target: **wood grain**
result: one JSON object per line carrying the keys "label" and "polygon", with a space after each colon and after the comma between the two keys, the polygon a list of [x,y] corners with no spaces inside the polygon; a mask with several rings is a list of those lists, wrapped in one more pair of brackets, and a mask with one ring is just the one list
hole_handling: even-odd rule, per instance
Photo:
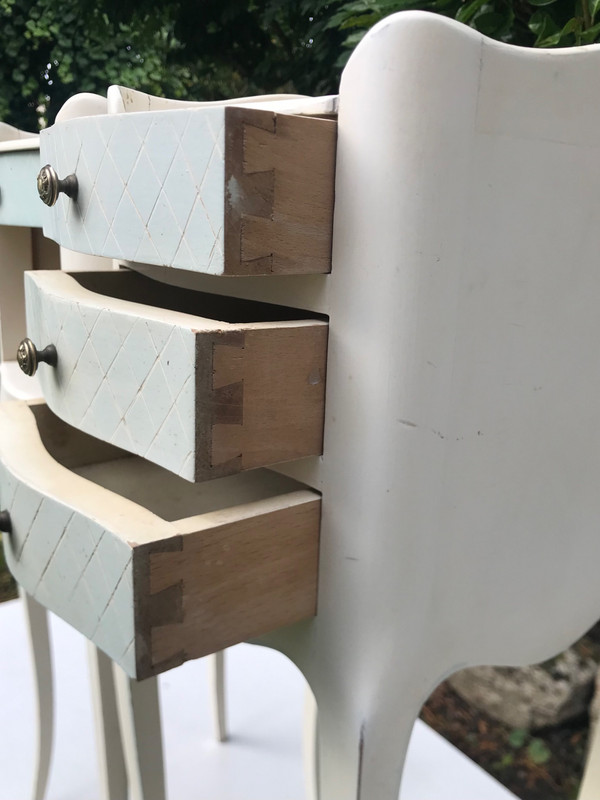
{"label": "wood grain", "polygon": [[203,333],[197,336],[196,393],[197,402],[196,451],[196,480],[204,480],[259,466],[292,460],[322,453],[326,362],[328,326],[319,320],[261,327],[255,326],[238,331]]}
{"label": "wood grain", "polygon": [[137,676],[143,678],[164,671],[188,660],[206,655],[316,614],[319,535],[321,500],[312,492],[300,491],[206,516],[200,529],[164,541],[134,548],[134,593],[136,628]]}
{"label": "wood grain", "polygon": [[331,119],[281,114],[270,111],[232,107],[225,110],[225,275],[327,273],[331,268],[331,252],[337,123]]}

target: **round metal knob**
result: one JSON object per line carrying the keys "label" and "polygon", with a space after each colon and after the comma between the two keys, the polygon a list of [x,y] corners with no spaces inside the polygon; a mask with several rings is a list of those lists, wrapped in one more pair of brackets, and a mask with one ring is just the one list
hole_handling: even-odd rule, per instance
{"label": "round metal knob", "polygon": [[31,339],[25,338],[19,345],[17,352],[17,361],[21,370],[28,376],[32,376],[36,373],[39,362],[43,362],[55,367],[57,363],[57,352],[55,346],[51,344],[46,347],[41,351],[37,349]]}
{"label": "round metal knob", "polygon": [[69,197],[73,199],[77,198],[78,185],[76,176],[72,174],[61,180],[52,166],[48,164],[41,169],[37,177],[37,187],[39,196],[44,203],[49,206],[53,206],[57,201],[59,193],[63,192]]}
{"label": "round metal knob", "polygon": [[2,510],[0,513],[0,531],[8,534],[12,533],[12,524],[9,512],[6,510]]}

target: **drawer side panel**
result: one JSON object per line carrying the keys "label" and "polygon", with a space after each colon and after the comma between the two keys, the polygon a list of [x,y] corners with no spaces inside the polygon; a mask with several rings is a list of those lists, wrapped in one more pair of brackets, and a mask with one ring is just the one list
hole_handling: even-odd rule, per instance
{"label": "drawer side panel", "polygon": [[332,243],[337,125],[336,120],[288,114],[249,108],[228,107],[225,112],[226,127],[225,138],[225,273],[233,275],[304,274],[330,272]]}
{"label": "drawer side panel", "polygon": [[203,480],[261,466],[322,454],[328,326],[318,321],[267,329],[252,329],[199,336],[197,340],[196,391],[197,404],[196,479]]}
{"label": "drawer side panel", "polygon": [[191,660],[316,615],[319,536],[321,501],[314,493],[301,492],[280,498],[278,508],[180,536],[167,542],[135,548],[135,581],[138,676],[144,678]]}

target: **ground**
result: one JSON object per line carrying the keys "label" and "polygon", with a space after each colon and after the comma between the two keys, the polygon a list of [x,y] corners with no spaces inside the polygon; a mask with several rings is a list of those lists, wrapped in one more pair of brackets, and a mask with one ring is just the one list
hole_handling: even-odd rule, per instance
{"label": "ground", "polygon": [[[575,800],[584,762],[588,733],[588,718],[583,718],[571,724],[543,731],[529,732],[522,730],[513,730],[502,724],[494,721],[465,702],[446,684],[442,684],[431,696],[421,711],[422,719],[507,787],[522,800]],[[0,546],[0,602],[17,596],[16,586],[5,566],[2,548]],[[600,651],[600,625],[596,627],[577,644],[585,652],[591,652],[595,657]]]}
{"label": "ground", "polygon": [[583,767],[588,734],[588,719],[581,719],[571,725],[529,733],[520,730],[515,731],[489,718],[466,703],[445,682],[432,694],[421,713],[422,719],[523,800],[575,800]]}

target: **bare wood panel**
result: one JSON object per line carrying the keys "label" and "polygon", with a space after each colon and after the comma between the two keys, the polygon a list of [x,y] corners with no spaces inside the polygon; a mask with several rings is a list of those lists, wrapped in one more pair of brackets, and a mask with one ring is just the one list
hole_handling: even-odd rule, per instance
{"label": "bare wood panel", "polygon": [[193,658],[197,658],[312,616],[316,615],[320,512],[321,502],[313,493],[300,491],[261,503],[234,519],[164,541],[134,548],[134,585],[136,629],[137,674],[141,678],[156,674]]}
{"label": "bare wood panel", "polygon": [[269,111],[231,107],[225,110],[225,275],[325,273],[331,270],[331,252],[337,124],[335,120],[282,114]]}
{"label": "bare wood panel", "polygon": [[279,327],[259,328],[199,335],[197,341],[196,375],[197,379],[196,481],[268,464],[282,462],[322,453],[326,363],[328,326],[320,322],[283,325]]}

